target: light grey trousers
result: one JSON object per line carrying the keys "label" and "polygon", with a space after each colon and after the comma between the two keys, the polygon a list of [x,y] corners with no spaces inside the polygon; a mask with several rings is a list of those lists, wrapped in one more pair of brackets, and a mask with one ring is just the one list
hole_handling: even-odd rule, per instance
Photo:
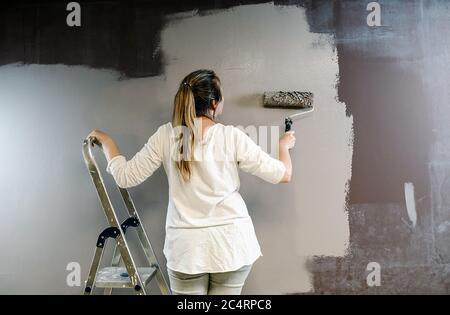
{"label": "light grey trousers", "polygon": [[211,273],[187,274],[178,272],[168,269],[169,278],[172,294],[177,295],[240,295],[243,287],[253,265],[247,265],[235,271],[219,273]]}

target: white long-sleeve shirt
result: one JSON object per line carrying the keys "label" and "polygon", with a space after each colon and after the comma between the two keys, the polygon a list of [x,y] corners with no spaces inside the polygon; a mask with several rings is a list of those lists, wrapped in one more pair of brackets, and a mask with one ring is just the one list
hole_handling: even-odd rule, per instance
{"label": "white long-sleeve shirt", "polygon": [[[217,123],[206,129],[202,139],[196,141],[190,181],[184,182],[176,166],[174,151],[178,149],[175,130],[170,122],[159,127],[139,152],[129,162],[122,154],[109,160],[107,170],[114,178],[119,187],[126,188],[136,186],[150,176],[163,164],[168,179],[169,189],[169,198],[166,221],[166,235],[164,247],[164,254],[167,260],[167,267],[175,271],[192,274],[208,272],[224,272],[236,270],[245,265],[251,264],[262,255],[246,205],[239,192],[240,183],[238,169],[257,176],[273,184],[280,182],[285,172],[285,166],[281,161],[270,156],[245,133],[237,127]],[[195,122],[198,126],[201,118],[196,118]]]}

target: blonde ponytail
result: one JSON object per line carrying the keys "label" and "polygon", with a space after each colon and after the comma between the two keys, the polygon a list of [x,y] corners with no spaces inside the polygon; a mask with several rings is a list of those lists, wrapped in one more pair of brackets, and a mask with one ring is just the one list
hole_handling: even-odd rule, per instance
{"label": "blonde ponytail", "polygon": [[178,142],[178,153],[180,154],[181,158],[176,159],[176,164],[184,180],[189,180],[191,175],[191,166],[195,140],[194,129],[194,124],[196,116],[195,107],[195,99],[191,88],[187,83],[181,85],[175,97],[174,108],[172,123],[173,127],[187,127],[187,133],[185,128],[178,128],[180,132],[177,138]]}
{"label": "blonde ponytail", "polygon": [[[177,150],[178,156],[175,161],[176,165],[182,177],[186,182],[190,179],[192,171],[193,156],[195,141],[197,134],[197,126],[195,126],[195,118],[201,116],[205,116],[209,117],[209,112],[211,109],[211,103],[213,100],[218,101],[222,101],[222,95],[220,87],[220,81],[216,74],[211,70],[198,70],[191,73],[184,78],[175,96],[172,120],[172,126],[181,131],[177,136],[178,145]],[[212,116],[214,121],[215,115]]]}

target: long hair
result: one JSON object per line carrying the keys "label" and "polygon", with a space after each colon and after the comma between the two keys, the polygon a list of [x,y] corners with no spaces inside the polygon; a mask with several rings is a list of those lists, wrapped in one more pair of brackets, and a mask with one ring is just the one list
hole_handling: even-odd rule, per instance
{"label": "long hair", "polygon": [[[189,180],[191,176],[191,166],[193,153],[194,149],[196,132],[194,124],[196,117],[206,116],[215,120],[215,111],[212,106],[212,100],[219,102],[222,100],[222,94],[220,86],[220,80],[217,76],[214,71],[210,70],[201,69],[188,74],[182,81],[176,94],[174,100],[174,106],[172,118],[172,127],[181,127],[182,132],[178,135],[177,139],[179,142],[177,150],[181,157],[176,160],[176,165],[182,176],[185,181]],[[213,117],[209,114],[210,110],[214,111]]]}

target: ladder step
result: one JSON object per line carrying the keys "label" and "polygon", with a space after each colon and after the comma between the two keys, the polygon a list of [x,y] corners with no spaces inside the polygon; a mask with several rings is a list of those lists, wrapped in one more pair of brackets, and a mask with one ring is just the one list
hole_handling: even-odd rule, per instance
{"label": "ladder step", "polygon": [[[128,275],[127,271],[125,267],[105,267],[98,272],[95,283],[95,287],[104,288],[133,288],[133,286]],[[150,267],[139,267],[137,269],[143,283],[145,287],[154,276],[156,272],[156,268]]]}

